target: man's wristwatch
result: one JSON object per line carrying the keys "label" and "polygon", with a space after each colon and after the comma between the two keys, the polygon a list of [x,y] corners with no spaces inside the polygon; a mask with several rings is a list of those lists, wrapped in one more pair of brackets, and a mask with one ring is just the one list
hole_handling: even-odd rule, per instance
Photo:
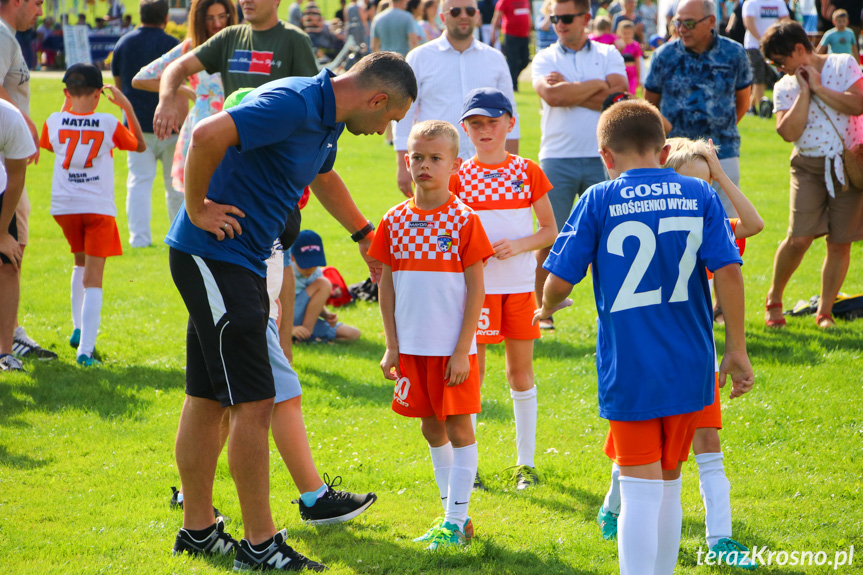
{"label": "man's wristwatch", "polygon": [[374,231],[375,227],[371,221],[367,221],[367,225],[361,229],[350,236],[354,242],[359,242],[367,236],[373,231]]}

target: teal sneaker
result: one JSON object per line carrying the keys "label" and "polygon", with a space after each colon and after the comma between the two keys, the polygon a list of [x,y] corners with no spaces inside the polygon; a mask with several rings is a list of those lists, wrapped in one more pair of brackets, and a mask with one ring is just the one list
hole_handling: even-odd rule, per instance
{"label": "teal sneaker", "polygon": [[421,536],[413,539],[414,542],[425,542],[430,541],[433,539],[437,529],[438,529],[443,525],[444,521],[444,517],[437,517],[433,522],[430,528]]}
{"label": "teal sneaker", "polygon": [[597,516],[596,521],[600,528],[603,540],[616,540],[617,534],[617,523],[619,514],[616,514],[606,511],[602,505]]}
{"label": "teal sneaker", "polygon": [[80,345],[81,329],[75,328],[72,333],[69,340],[69,345],[74,348],[76,348]]}
{"label": "teal sneaker", "polygon": [[448,522],[444,522],[436,528],[433,529],[432,537],[427,550],[433,551],[441,547],[460,546],[468,544],[473,535],[473,527],[472,522],[469,517],[462,529],[458,526]]}
{"label": "teal sneaker", "polygon": [[84,355],[86,354],[82,354],[77,357],[77,364],[83,367],[93,367],[100,366],[101,362],[94,358],[90,356]]}
{"label": "teal sneaker", "polygon": [[718,564],[732,566],[747,570],[753,570],[757,569],[758,565],[750,556],[749,549],[745,546],[735,540],[728,538],[723,538],[717,544],[710,548],[711,552],[716,554]]}
{"label": "teal sneaker", "polygon": [[519,465],[514,468],[512,479],[516,484],[517,490],[522,490],[539,485],[539,479],[535,468],[525,465]]}

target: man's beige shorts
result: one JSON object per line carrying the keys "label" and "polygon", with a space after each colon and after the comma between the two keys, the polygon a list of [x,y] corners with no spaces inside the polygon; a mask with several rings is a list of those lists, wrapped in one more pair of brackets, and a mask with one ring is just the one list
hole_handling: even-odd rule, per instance
{"label": "man's beige shorts", "polygon": [[835,198],[829,197],[825,180],[825,157],[810,157],[799,155],[795,150],[790,159],[790,203],[788,237],[818,237],[826,235],[828,240],[834,243],[849,243],[863,239],[863,191],[852,188],[842,192],[842,186],[833,174]]}

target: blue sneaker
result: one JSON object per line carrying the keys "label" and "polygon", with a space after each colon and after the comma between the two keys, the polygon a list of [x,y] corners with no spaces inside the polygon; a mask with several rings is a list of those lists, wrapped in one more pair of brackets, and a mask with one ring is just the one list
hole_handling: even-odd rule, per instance
{"label": "blue sneaker", "polygon": [[69,345],[74,348],[76,348],[80,345],[81,331],[79,328],[75,328],[72,333],[69,340]]}
{"label": "blue sneaker", "polygon": [[710,548],[711,552],[716,554],[718,564],[732,566],[747,570],[753,570],[757,569],[758,565],[750,556],[748,548],[735,540],[728,538],[723,538],[717,544]]}
{"label": "blue sneaker", "polygon": [[90,356],[84,355],[86,354],[82,354],[77,357],[77,364],[83,367],[96,367],[101,365],[101,362]]}
{"label": "blue sneaker", "polygon": [[617,523],[619,514],[616,514],[606,511],[603,504],[600,509],[597,516],[596,521],[601,530],[602,538],[605,540],[616,540],[617,534]]}
{"label": "blue sneaker", "polygon": [[474,531],[471,519],[469,517],[462,528],[449,522],[444,522],[437,527],[432,529],[431,540],[427,550],[433,551],[441,547],[460,546],[468,544],[473,536]]}

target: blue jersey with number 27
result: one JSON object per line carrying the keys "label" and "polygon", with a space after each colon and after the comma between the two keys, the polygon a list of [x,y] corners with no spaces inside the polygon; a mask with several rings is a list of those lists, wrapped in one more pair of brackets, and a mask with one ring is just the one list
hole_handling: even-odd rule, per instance
{"label": "blue jersey with number 27", "polygon": [[626,172],[616,179],[593,186],[580,198],[553,246],[543,268],[571,284],[579,283],[592,263],[593,282],[599,321],[597,344],[597,368],[599,379],[599,413],[602,418],[620,421],[638,421],[697,411],[713,402],[714,364],[711,300],[705,268],[713,271],[742,261],[725,212],[715,191],[704,181],[679,175],[670,169],[639,169]]}

